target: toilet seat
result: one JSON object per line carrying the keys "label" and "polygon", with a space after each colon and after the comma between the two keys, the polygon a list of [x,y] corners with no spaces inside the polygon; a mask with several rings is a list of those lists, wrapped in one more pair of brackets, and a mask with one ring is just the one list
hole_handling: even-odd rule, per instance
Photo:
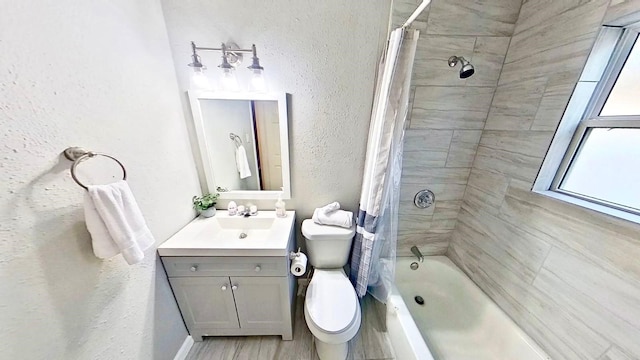
{"label": "toilet seat", "polygon": [[356,293],[351,283],[341,269],[334,269],[330,270],[316,269],[307,290],[304,307],[306,321],[313,334],[318,338],[328,343],[337,343],[349,341],[358,331],[361,318],[360,307]]}

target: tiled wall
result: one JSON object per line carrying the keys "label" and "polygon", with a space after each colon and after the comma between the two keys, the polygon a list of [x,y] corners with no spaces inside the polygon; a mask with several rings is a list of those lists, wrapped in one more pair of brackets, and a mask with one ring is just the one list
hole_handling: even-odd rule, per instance
{"label": "tiled wall", "polygon": [[640,226],[616,219],[533,193],[530,189],[549,144],[593,43],[602,18],[609,22],[634,10],[640,12],[640,1],[602,0],[528,0],[523,4],[485,127],[482,133],[448,255],[503,309],[555,359],[640,359]]}
{"label": "tiled wall", "polygon": [[[443,254],[446,250],[458,215],[476,151],[498,80],[504,59],[521,5],[521,0],[433,0],[429,8],[418,18],[413,27],[421,30],[416,56],[412,83],[413,89],[411,119],[406,134],[401,199],[398,249],[399,255],[410,255],[409,248],[417,244],[425,254]],[[448,68],[447,59],[453,55],[463,56],[472,62],[477,70],[475,75],[465,80],[459,78],[460,65],[455,69]],[[394,2],[393,21],[395,26],[401,25],[421,1],[400,0]],[[430,189],[436,194],[436,205],[424,211],[413,206],[413,197],[417,191],[426,188]]]}

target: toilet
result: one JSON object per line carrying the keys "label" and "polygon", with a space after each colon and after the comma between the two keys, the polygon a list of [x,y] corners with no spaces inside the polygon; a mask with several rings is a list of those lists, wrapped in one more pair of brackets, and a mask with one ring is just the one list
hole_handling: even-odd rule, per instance
{"label": "toilet", "polygon": [[318,355],[321,360],[341,360],[346,359],[348,352],[348,343],[358,332],[361,322],[361,310],[357,295],[343,268],[347,264],[355,231],[353,227],[348,229],[339,227],[320,225],[314,223],[311,219],[303,220],[301,231],[305,238],[308,260],[315,269],[310,283],[307,289],[304,306],[304,312],[307,325],[314,337]]}

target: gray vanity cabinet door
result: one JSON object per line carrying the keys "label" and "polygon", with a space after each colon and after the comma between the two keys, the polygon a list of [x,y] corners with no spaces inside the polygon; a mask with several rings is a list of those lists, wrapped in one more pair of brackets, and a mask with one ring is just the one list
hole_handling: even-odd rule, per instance
{"label": "gray vanity cabinet door", "polygon": [[198,329],[238,329],[239,326],[233,294],[228,277],[183,277],[169,279],[184,319],[189,329],[193,330]]}
{"label": "gray vanity cabinet door", "polygon": [[261,329],[281,329],[291,323],[289,295],[289,285],[286,277],[231,277],[231,281],[234,288],[233,292],[235,297],[239,322],[241,328]]}

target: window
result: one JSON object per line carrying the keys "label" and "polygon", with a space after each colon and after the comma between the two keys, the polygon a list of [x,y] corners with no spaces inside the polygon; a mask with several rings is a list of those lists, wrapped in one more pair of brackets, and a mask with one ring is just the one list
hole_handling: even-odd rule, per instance
{"label": "window", "polygon": [[600,33],[556,133],[533,190],[554,197],[629,220],[640,222],[640,42],[636,25],[623,28],[604,27]]}

